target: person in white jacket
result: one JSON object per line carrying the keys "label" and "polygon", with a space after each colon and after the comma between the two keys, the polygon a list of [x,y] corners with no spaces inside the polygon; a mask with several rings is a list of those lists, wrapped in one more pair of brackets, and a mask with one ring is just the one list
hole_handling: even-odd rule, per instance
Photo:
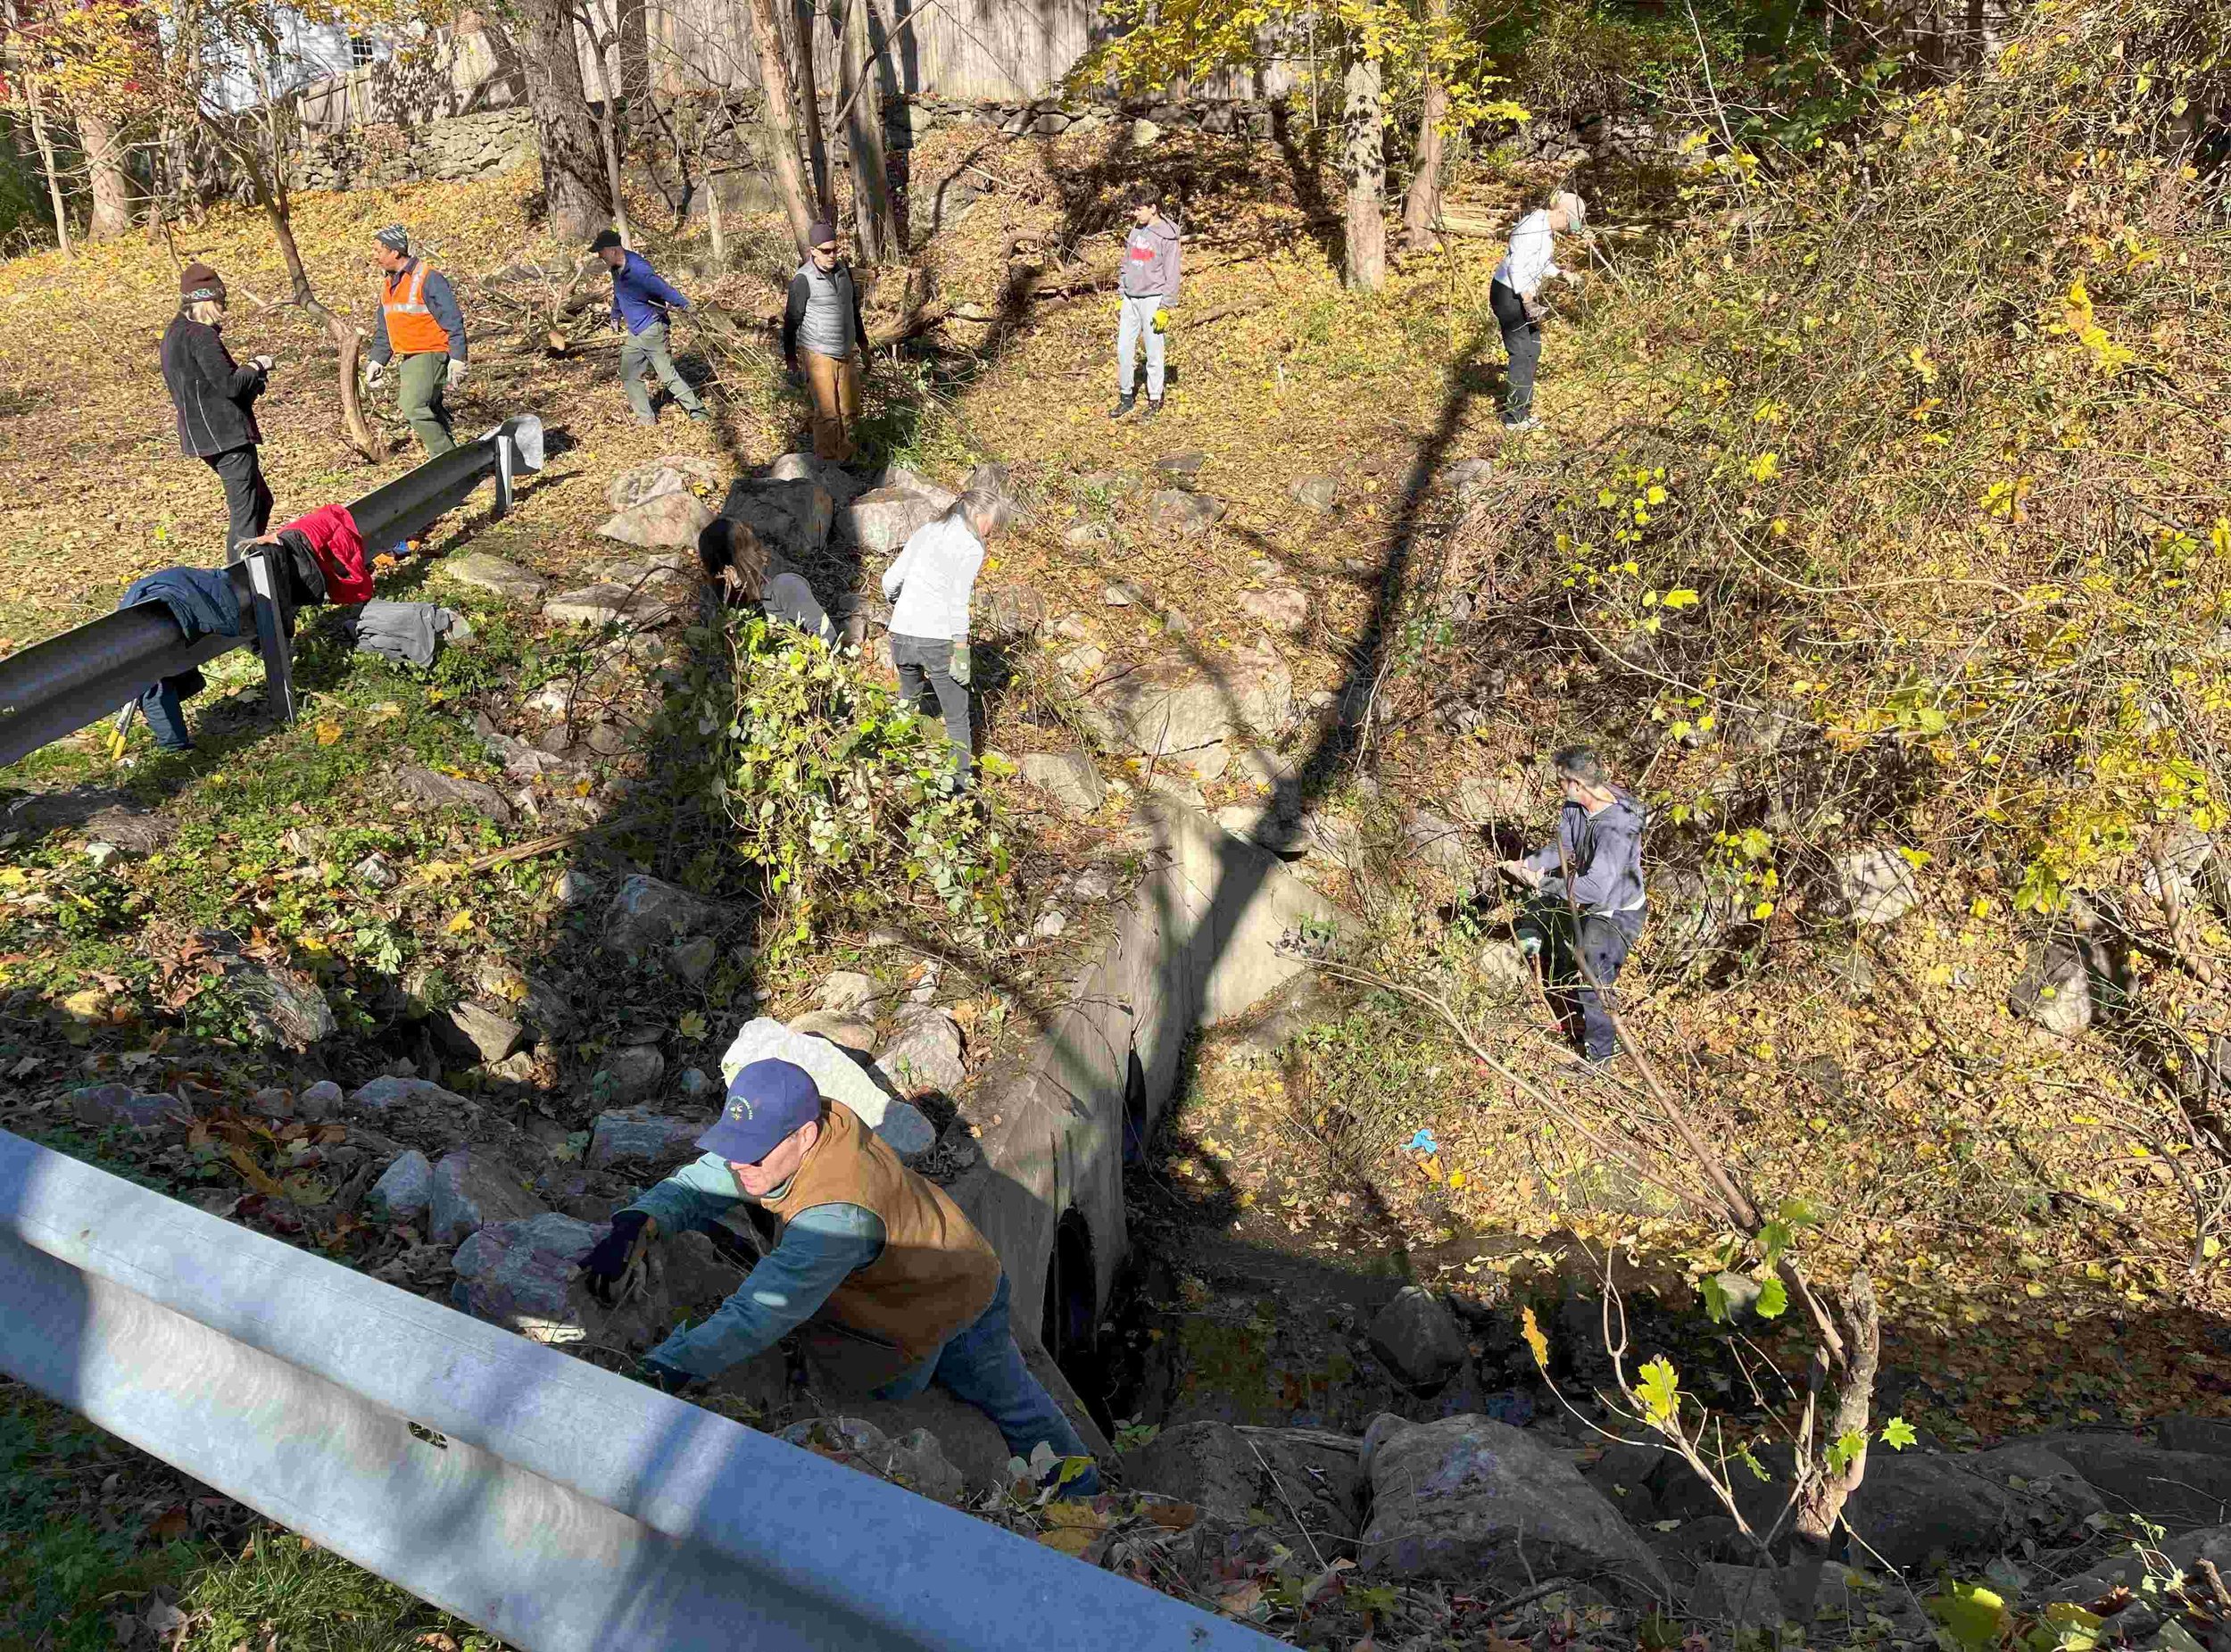
{"label": "person in white jacket", "polygon": [[1540,288],[1551,278],[1579,281],[1579,274],[1563,271],[1555,264],[1555,236],[1582,230],[1586,220],[1586,206],[1578,195],[1563,190],[1553,196],[1547,208],[1524,214],[1513,229],[1506,255],[1494,271],[1489,299],[1508,356],[1506,405],[1503,421],[1506,428],[1528,430],[1538,422],[1531,413],[1535,378],[1540,353]]}
{"label": "person in white jacket", "polygon": [[959,784],[965,789],[973,776],[972,677],[968,629],[972,593],[990,539],[1004,524],[1008,507],[998,494],[980,489],[966,493],[945,515],[914,532],[882,580],[883,593],[894,604],[890,624],[892,657],[902,695],[909,705],[920,707],[925,688],[933,692],[955,754]]}

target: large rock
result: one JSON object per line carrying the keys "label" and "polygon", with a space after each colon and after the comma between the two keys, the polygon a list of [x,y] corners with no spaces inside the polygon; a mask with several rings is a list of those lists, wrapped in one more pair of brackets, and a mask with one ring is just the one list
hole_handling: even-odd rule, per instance
{"label": "large rock", "polygon": [[1339,478],[1330,476],[1313,476],[1298,478],[1290,485],[1290,496],[1305,508],[1322,514],[1331,511],[1336,504],[1339,491]]}
{"label": "large rock", "polygon": [[1308,595],[1296,585],[1277,583],[1259,591],[1243,591],[1238,598],[1238,608],[1269,630],[1290,635],[1306,627],[1311,613]]}
{"label": "large rock", "polygon": [[[2076,1529],[2091,1515],[2105,1512],[2105,1502],[2071,1462],[2044,1444],[2018,1441],[1961,1457],[1961,1466],[2017,1494],[2028,1523],[2055,1532]],[[1870,1471],[1875,1457],[1870,1452]]]}
{"label": "large rock", "polygon": [[411,1076],[382,1075],[364,1084],[348,1097],[348,1108],[358,1114],[384,1117],[397,1108],[419,1108],[453,1119],[467,1116],[475,1105],[466,1098],[428,1080]]}
{"label": "large rock", "polygon": [[593,1169],[627,1161],[656,1165],[695,1154],[695,1140],[711,1122],[706,1117],[684,1121],[641,1108],[605,1111],[594,1119],[585,1162]]}
{"label": "large rock", "polygon": [[452,1007],[444,1018],[449,1033],[445,1042],[485,1065],[503,1061],[526,1042],[526,1027],[492,1005],[467,999]]}
{"label": "large rock", "polygon": [[1291,672],[1273,647],[1265,646],[1235,648],[1219,679],[1235,694],[1240,722],[1259,735],[1274,739],[1294,719],[1295,705]]}
{"label": "large rock", "polygon": [[825,550],[830,539],[835,508],[831,493],[816,480],[740,480],[731,486],[719,514],[747,526],[770,548],[793,558],[810,558]]}
{"label": "large rock", "polygon": [[1440,817],[1423,810],[1414,810],[1404,822],[1404,833],[1413,852],[1422,861],[1460,884],[1469,887],[1475,878],[1470,847],[1475,834]]}
{"label": "large rock", "polygon": [[2231,1507],[2231,1458],[2207,1452],[2169,1450],[2128,1436],[2107,1434],[2061,1434],[2037,1440],[2070,1464],[2113,1510],[2133,1512],[2173,1532],[2220,1523]]}
{"label": "large rock", "polygon": [[1126,677],[1111,684],[1094,701],[1106,716],[1116,743],[1146,756],[1165,755],[1208,746],[1228,739],[1239,728],[1235,694],[1217,683],[1197,678],[1161,681]]}
{"label": "large rock", "polygon": [[609,1053],[591,1083],[601,1087],[600,1093],[623,1102],[635,1101],[658,1092],[665,1073],[665,1058],[655,1046],[639,1045],[620,1048]]}
{"label": "large rock", "polygon": [[1838,856],[1833,860],[1837,897],[1844,912],[1856,924],[1883,926],[1895,922],[1920,901],[1920,892],[1912,867],[1893,848],[1877,846]]}
{"label": "large rock", "polygon": [[933,1093],[956,1096],[966,1076],[961,1031],[951,1016],[935,1006],[910,1006],[898,1017],[896,1034],[879,1058],[875,1066],[900,1093],[909,1098]]}
{"label": "large rock", "polygon": [[651,588],[599,583],[548,598],[543,605],[543,615],[554,624],[595,626],[625,623],[648,627],[657,626],[673,615],[671,606]]}
{"label": "large rock", "polygon": [[1427,1577],[1517,1590],[1560,1573],[1638,1600],[1666,1599],[1672,1593],[1657,1561],[1603,1497],[1584,1482],[1569,1458],[1511,1426],[1471,1415],[1419,1425],[1381,1415],[1364,1439],[1364,1465],[1371,1484],[1372,1519],[1361,1537],[1362,1567],[1403,1578]]}
{"label": "large rock", "polygon": [[625,879],[610,904],[605,919],[605,938],[611,945],[634,956],[668,945],[711,926],[718,918],[718,907],[687,889],[643,874],[634,874]]}
{"label": "large rock", "polygon": [[442,572],[453,580],[474,588],[488,591],[510,601],[530,604],[539,603],[547,588],[547,583],[538,576],[515,563],[485,552],[475,552],[445,559],[439,566]]}
{"label": "large rock", "polygon": [[[810,1074],[823,1096],[848,1107],[907,1163],[925,1156],[935,1144],[935,1132],[921,1111],[892,1092],[902,1090],[880,1064],[872,1071],[829,1038],[806,1034],[768,1017],[746,1022],[723,1056],[721,1065],[724,1083],[731,1082],[745,1065],[767,1058],[791,1062]],[[923,1009],[915,1007],[900,1017],[903,1029],[909,1016],[921,1017]]]}
{"label": "large rock", "polygon": [[719,469],[710,461],[693,455],[668,454],[646,464],[636,466],[615,477],[607,486],[605,496],[610,510],[621,512],[659,495],[687,491],[693,484],[709,487],[717,484]]}
{"label": "large rock", "polygon": [[290,967],[243,957],[230,936],[211,931],[200,937],[211,948],[203,961],[218,968],[227,993],[246,1018],[258,1042],[300,1052],[337,1032],[337,1023],[322,992],[312,978]]}
{"label": "large rock", "polygon": [[130,1086],[112,1083],[81,1088],[71,1092],[69,1099],[72,1120],[91,1129],[122,1128],[137,1131],[159,1128],[173,1115],[186,1110],[174,1096],[159,1092],[136,1092]]}
{"label": "large rock", "polygon": [[577,1342],[586,1338],[583,1308],[586,1298],[573,1286],[581,1258],[609,1231],[608,1224],[593,1224],[553,1213],[526,1219],[484,1225],[460,1247],[454,1258],[453,1305],[462,1311],[538,1341],[553,1343]]}
{"label": "large rock", "polygon": [[1863,1483],[1845,1506],[1845,1519],[1851,1531],[1887,1564],[1902,1569],[1920,1565],[1933,1554],[1957,1556],[1994,1553],[2020,1533],[2026,1511],[2020,1499],[2007,1487],[1966,1466],[1961,1458],[1876,1447],[1869,1451]]}
{"label": "large rock", "polygon": [[[2136,1546],[2127,1546],[2122,1554],[2078,1577],[2053,1584],[2046,1593],[2053,1599],[2087,1605],[2124,1588],[2136,1591],[2151,1576],[2172,1571],[2179,1577],[2196,1576],[2199,1562],[2208,1561],[2220,1573],[2231,1573],[2231,1525],[2211,1525],[2171,1537],[2156,1548],[2149,1545],[2145,1553],[2134,1552]],[[2169,1577],[2160,1578],[2166,1586]]]}
{"label": "large rock", "polygon": [[821,1009],[841,1014],[850,1014],[861,1010],[873,1003],[879,992],[874,977],[861,971],[838,970],[825,976],[816,990],[816,1003]]}
{"label": "large rock", "polygon": [[518,1168],[487,1149],[461,1149],[446,1155],[432,1167],[428,1241],[447,1248],[457,1244],[491,1222],[525,1220],[544,1213],[545,1206],[528,1191]]}
{"label": "large rock", "polygon": [[1420,1392],[1436,1392],[1462,1368],[1470,1352],[1467,1341],[1447,1307],[1429,1291],[1416,1286],[1407,1286],[1374,1319],[1368,1332],[1373,1351],[1405,1384]]}
{"label": "large rock", "polygon": [[501,824],[509,824],[514,816],[511,805],[494,788],[485,784],[418,766],[405,766],[393,771],[398,786],[403,793],[433,808],[461,808]]}
{"label": "large rock", "polygon": [[1124,1465],[1128,1485],[1187,1502],[1226,1520],[1246,1523],[1267,1515],[1290,1546],[1306,1552],[1309,1546],[1293,1523],[1298,1517],[1320,1552],[1351,1545],[1356,1534],[1362,1481],[1359,1442],[1343,1436],[1305,1430],[1239,1428],[1218,1421],[1198,1421],[1165,1429],[1150,1443],[1127,1455]]}
{"label": "large rock", "polygon": [[805,1420],[784,1428],[777,1438],[839,1463],[886,1479],[934,1500],[958,1506],[966,1495],[963,1474],[947,1459],[936,1438],[925,1430],[916,1430],[894,1441],[866,1420],[848,1415]]}
{"label": "large rock", "polygon": [[177,819],[168,813],[152,810],[118,791],[82,785],[60,792],[35,793],[0,804],[0,830],[39,834],[71,830],[137,853],[151,852],[169,843],[179,828]]}
{"label": "large rock", "polygon": [[905,486],[884,486],[861,494],[844,509],[839,520],[839,538],[854,543],[864,554],[886,555],[898,550],[914,532],[946,513],[958,497],[943,489],[917,490]]}
{"label": "large rock", "polygon": [[679,489],[649,497],[605,520],[596,530],[601,535],[631,545],[650,549],[693,548],[699,534],[714,518],[714,512],[693,494]]}
{"label": "large rock", "polygon": [[2095,1014],[2089,972],[2080,949],[2065,942],[2056,941],[2034,949],[2027,967],[2009,992],[2008,1008],[2016,1016],[2032,1021],[2057,1037],[2073,1038],[2090,1025]]}
{"label": "large rock", "polygon": [[1177,488],[1165,488],[1156,491],[1148,500],[1147,519],[1150,526],[1162,534],[1174,534],[1182,538],[1195,538],[1206,534],[1225,512],[1225,504],[1212,496]]}
{"label": "large rock", "polygon": [[394,1158],[364,1195],[364,1210],[374,1217],[394,1223],[423,1223],[429,1213],[433,1187],[433,1166],[423,1153],[411,1149]]}
{"label": "large rock", "polygon": [[879,1042],[875,1024],[864,1015],[817,1009],[792,1019],[791,1029],[800,1035],[821,1039],[857,1054],[873,1057]]}
{"label": "large rock", "polygon": [[1057,753],[1039,752],[1024,754],[1020,760],[1020,771],[1025,782],[1044,792],[1066,809],[1082,816],[1096,811],[1106,799],[1107,784],[1092,762],[1082,752],[1070,751]]}
{"label": "large rock", "polygon": [[2157,1425],[2157,1440],[2163,1449],[2177,1452],[2194,1452],[2231,1457],[2231,1419],[2180,1415],[2161,1418]]}
{"label": "large rock", "polygon": [[809,452],[793,452],[781,456],[767,469],[766,479],[772,481],[817,481],[830,494],[835,508],[842,509],[867,489],[868,484],[834,461],[822,461]]}

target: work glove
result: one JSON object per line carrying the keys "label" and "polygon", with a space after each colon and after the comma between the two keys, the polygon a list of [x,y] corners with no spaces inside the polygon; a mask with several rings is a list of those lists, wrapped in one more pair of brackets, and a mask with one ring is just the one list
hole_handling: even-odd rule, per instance
{"label": "work glove", "polygon": [[381,382],[386,373],[386,364],[379,361],[371,361],[367,363],[364,371],[364,379],[367,387],[376,389]]}
{"label": "work glove", "polygon": [[1544,875],[1522,861],[1514,859],[1497,863],[1497,870],[1511,881],[1530,889],[1538,891]]}
{"label": "work glove", "polygon": [[639,1361],[633,1374],[635,1380],[669,1395],[681,1396],[706,1386],[707,1380],[654,1358],[647,1357]]}
{"label": "work glove", "polygon": [[468,365],[466,361],[452,358],[447,363],[445,383],[447,387],[456,387],[461,386],[467,378]]}
{"label": "work glove", "polygon": [[1157,307],[1151,320],[1151,327],[1154,333],[1165,335],[1168,330],[1168,315],[1166,301],[1163,306]]}
{"label": "work glove", "polygon": [[650,1216],[641,1211],[623,1210],[613,1217],[609,1233],[579,1260],[584,1286],[593,1299],[608,1308],[613,1306],[617,1291],[629,1266]]}
{"label": "work glove", "polygon": [[973,672],[973,662],[969,644],[963,640],[953,644],[949,674],[954,682],[964,688],[971,685]]}
{"label": "work glove", "polygon": [[268,376],[275,367],[275,359],[268,354],[252,357],[252,364],[261,373]]}
{"label": "work glove", "polygon": [[804,374],[793,361],[786,367],[784,376],[786,383],[793,389],[804,387],[805,380]]}

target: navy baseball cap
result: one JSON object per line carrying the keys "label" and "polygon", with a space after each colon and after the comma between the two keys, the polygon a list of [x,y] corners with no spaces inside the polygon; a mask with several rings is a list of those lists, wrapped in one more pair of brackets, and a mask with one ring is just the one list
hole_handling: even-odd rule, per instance
{"label": "navy baseball cap", "polygon": [[732,1163],[756,1164],[801,1125],[819,1119],[823,1100],[811,1075],[795,1064],[779,1059],[762,1059],[742,1067],[730,1085],[720,1117],[696,1141],[698,1149]]}

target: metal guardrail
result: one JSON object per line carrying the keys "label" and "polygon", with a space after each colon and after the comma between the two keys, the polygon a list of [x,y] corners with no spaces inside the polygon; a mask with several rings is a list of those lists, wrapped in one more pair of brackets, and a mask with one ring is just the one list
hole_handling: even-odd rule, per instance
{"label": "metal guardrail", "polygon": [[0,1368],[140,1449],[527,1652],[1261,1652],[1280,1643],[867,1475],[0,1131]]}
{"label": "metal guardrail", "polygon": [[[203,638],[189,644],[165,607],[145,603],[108,615],[0,659],[0,767],[8,764],[112,712],[159,680],[253,643],[259,634],[284,635],[269,588],[258,591],[252,558],[231,569],[243,612],[257,616],[249,636]],[[496,481],[495,517],[509,511],[516,475],[542,469],[544,435],[538,418],[518,416],[377,488],[348,507],[369,556],[399,544],[461,503],[485,478]],[[264,651],[271,705],[285,718],[293,715],[288,649],[268,646]]]}

